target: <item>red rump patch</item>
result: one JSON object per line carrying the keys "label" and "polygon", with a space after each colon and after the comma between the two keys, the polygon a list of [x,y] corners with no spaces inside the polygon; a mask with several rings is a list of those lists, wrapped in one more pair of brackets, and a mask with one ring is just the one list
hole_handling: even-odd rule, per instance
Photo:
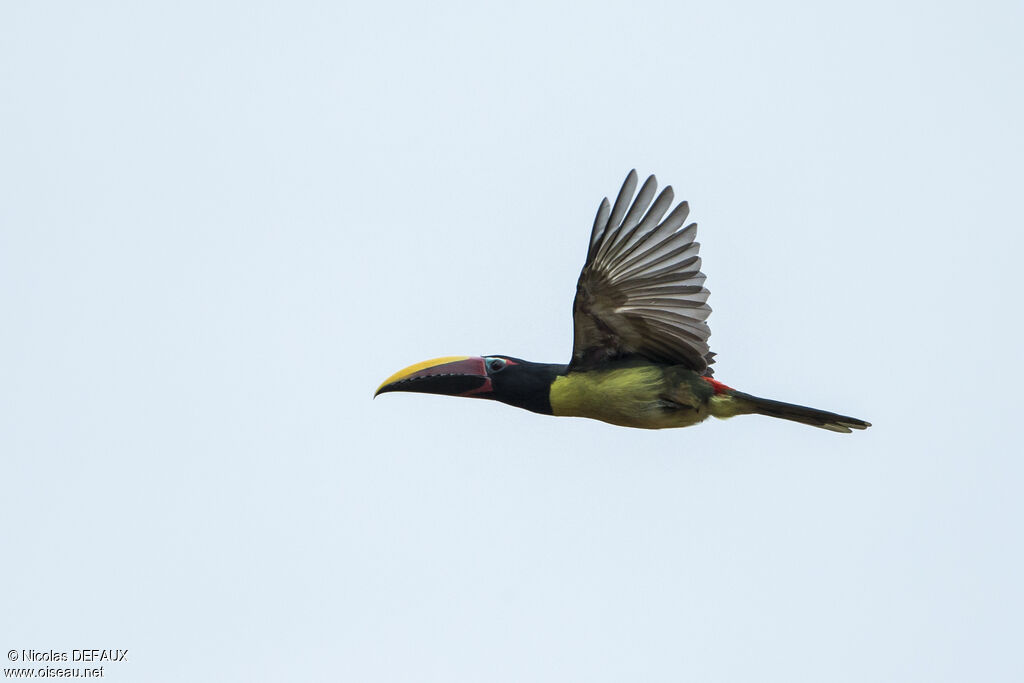
{"label": "red rump patch", "polygon": [[710,377],[705,377],[701,378],[708,383],[713,387],[715,395],[719,395],[728,391],[732,391],[732,388]]}

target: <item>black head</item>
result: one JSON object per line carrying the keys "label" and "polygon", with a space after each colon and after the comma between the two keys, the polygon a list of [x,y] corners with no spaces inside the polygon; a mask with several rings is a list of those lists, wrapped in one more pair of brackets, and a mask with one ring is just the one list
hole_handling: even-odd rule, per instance
{"label": "black head", "polygon": [[474,357],[449,357],[436,359],[411,366],[391,376],[380,386],[375,394],[398,391],[452,395],[496,400],[539,413],[552,414],[548,390],[557,375],[566,369],[563,365],[534,363],[510,356],[491,355]]}

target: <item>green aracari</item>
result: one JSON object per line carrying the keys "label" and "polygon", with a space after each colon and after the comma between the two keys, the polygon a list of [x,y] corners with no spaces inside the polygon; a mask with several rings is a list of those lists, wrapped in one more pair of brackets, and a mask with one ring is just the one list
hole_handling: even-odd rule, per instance
{"label": "green aracari", "polygon": [[745,414],[766,415],[842,433],[870,427],[870,422],[812,408],[762,398],[733,389],[713,378],[714,354],[709,350],[709,294],[701,268],[696,222],[683,227],[690,212],[686,201],[674,206],[674,192],[669,185],[658,196],[655,176],[648,177],[634,198],[638,180],[635,169],[628,174],[613,205],[605,197],[597,211],[573,306],[574,340],[569,364],[536,363],[505,355],[443,357],[418,363],[389,376],[374,393],[413,392],[491,399],[541,414],[590,418],[626,427],[655,429],[692,426],[712,416],[722,419]]}

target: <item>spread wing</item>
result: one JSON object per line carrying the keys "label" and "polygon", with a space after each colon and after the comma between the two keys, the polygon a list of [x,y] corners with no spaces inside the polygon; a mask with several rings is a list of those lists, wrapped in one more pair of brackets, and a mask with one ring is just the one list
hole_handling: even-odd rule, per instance
{"label": "spread wing", "polygon": [[628,175],[612,207],[606,197],[600,206],[593,227],[586,262],[579,279],[574,306],[574,347],[570,369],[584,369],[615,358],[642,357],[653,361],[685,366],[699,373],[710,375],[713,355],[708,344],[710,330],[706,322],[711,310],[707,303],[709,292],[703,285],[706,278],[700,271],[699,243],[694,241],[697,227],[695,223],[682,227],[688,215],[688,205],[683,201],[665,216],[675,199],[671,187],[667,187],[655,198],[657,183],[653,175],[647,179],[634,200],[638,174],[633,170]]}

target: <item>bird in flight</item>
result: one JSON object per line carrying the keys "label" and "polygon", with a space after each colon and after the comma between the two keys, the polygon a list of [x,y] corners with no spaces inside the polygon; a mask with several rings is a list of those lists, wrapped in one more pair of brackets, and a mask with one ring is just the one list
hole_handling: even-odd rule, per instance
{"label": "bird in flight", "polygon": [[374,393],[413,392],[491,399],[541,414],[592,418],[620,426],[654,429],[692,426],[711,416],[725,418],[746,414],[760,414],[845,433],[870,427],[866,421],[812,408],[761,398],[734,389],[713,378],[707,319],[711,312],[696,236],[696,223],[684,226],[690,209],[685,201],[672,208],[675,196],[669,185],[658,196],[655,176],[648,177],[634,198],[638,181],[635,169],[628,174],[613,205],[605,198],[598,209],[573,307],[574,337],[572,356],[568,364],[536,363],[505,355],[443,357],[418,363],[389,376]]}

